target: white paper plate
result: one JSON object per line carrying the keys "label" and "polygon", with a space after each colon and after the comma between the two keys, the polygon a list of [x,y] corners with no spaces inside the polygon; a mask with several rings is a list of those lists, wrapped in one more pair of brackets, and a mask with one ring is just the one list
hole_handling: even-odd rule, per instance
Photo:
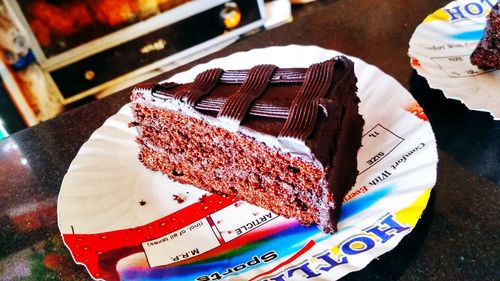
{"label": "white paper plate", "polygon": [[500,120],[500,70],[486,72],[471,64],[469,57],[483,35],[486,22],[486,15],[490,12],[493,5],[497,1],[463,0],[457,0],[450,3],[427,17],[416,29],[410,41],[409,51],[412,66],[417,70],[418,74],[426,78],[431,88],[440,89],[449,98],[459,100],[471,109],[489,112],[496,120]]}
{"label": "white paper plate", "polygon": [[[414,227],[426,205],[436,178],[437,154],[434,136],[424,114],[408,92],[395,80],[378,69],[356,58],[350,57],[354,61],[361,101],[360,110],[365,119],[363,146],[358,155],[360,175],[354,188],[345,198],[338,233],[331,235],[321,233],[316,226],[302,227],[293,219],[288,220],[244,202],[236,202],[213,195],[204,197],[205,192],[190,186],[180,186],[161,174],[145,169],[137,159],[138,148],[134,140],[136,130],[127,126],[132,119],[130,108],[126,106],[104,123],[81,148],[65,176],[59,196],[58,213],[60,231],[76,262],[84,264],[94,278],[118,279],[118,271],[122,280],[210,280],[224,277],[228,280],[302,280],[308,276],[313,280],[333,280],[364,267],[373,259],[394,248]],[[171,81],[184,82],[190,81],[202,70],[215,67],[227,69],[245,69],[257,64],[275,64],[281,67],[303,67],[332,58],[341,53],[312,46],[292,46],[251,50],[215,60],[173,77]],[[175,194],[186,201],[174,201]]]}

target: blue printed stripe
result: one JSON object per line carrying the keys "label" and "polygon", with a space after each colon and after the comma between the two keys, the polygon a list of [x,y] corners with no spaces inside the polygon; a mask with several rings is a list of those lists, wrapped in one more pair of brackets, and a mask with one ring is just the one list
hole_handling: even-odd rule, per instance
{"label": "blue printed stripe", "polygon": [[340,216],[339,221],[341,221],[356,214],[369,207],[373,205],[382,198],[386,196],[393,188],[393,186],[389,185],[367,193],[363,195],[353,199],[343,204],[342,207]]}
{"label": "blue printed stripe", "polygon": [[[196,280],[199,276],[209,275],[215,272],[224,273],[227,268],[231,268],[237,265],[246,263],[251,260],[255,256],[259,257],[267,252],[274,251],[278,254],[278,259],[295,253],[301,249],[312,237],[320,233],[319,229],[314,225],[310,227],[306,227],[296,224],[291,227],[257,242],[250,244],[247,251],[241,252],[230,257],[225,256],[225,258],[208,261],[203,261],[191,264],[170,267],[168,266],[150,269],[146,270],[142,269],[127,269],[121,272],[121,280],[148,280],[152,281],[163,280],[167,279],[173,281]],[[257,268],[266,264],[262,262],[252,267],[248,267],[238,271],[235,273],[240,274],[246,271]],[[225,277],[233,275],[229,274]]]}
{"label": "blue printed stripe", "polygon": [[452,36],[453,39],[460,40],[478,40],[482,38],[484,34],[484,29],[479,29],[481,30],[478,30],[463,32],[453,35]]}

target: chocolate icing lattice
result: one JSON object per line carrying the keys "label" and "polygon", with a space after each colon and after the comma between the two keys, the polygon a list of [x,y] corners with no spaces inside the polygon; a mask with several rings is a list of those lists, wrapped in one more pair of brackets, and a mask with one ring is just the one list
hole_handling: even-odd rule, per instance
{"label": "chocolate icing lattice", "polygon": [[199,74],[197,76],[194,81],[189,88],[184,91],[180,91],[179,93],[175,95],[175,99],[186,102],[190,106],[194,107],[199,99],[203,96],[209,94],[217,84],[223,72],[223,70],[219,68],[214,69],[210,69]]}
{"label": "chocolate icing lattice", "polygon": [[[352,68],[352,63],[346,65],[348,60],[344,57],[339,57],[324,62],[312,65],[308,69],[300,68],[290,68],[280,69],[273,65],[258,65],[249,70],[234,70],[224,71],[220,69],[211,69],[198,74],[194,82],[179,90],[175,88],[180,85],[174,83],[160,84],[141,84],[136,86],[133,91],[135,93],[150,94],[154,97],[165,100],[174,99],[184,103],[198,110],[217,112],[217,118],[232,121],[235,125],[239,125],[247,115],[275,118],[286,119],[285,124],[278,136],[281,139],[295,139],[303,142],[307,139],[314,129],[318,116],[320,107],[322,107],[325,100],[330,101],[332,92],[336,90],[333,86],[335,65],[338,61],[345,67]],[[260,98],[265,91],[269,84],[279,84],[302,83],[299,91],[290,105],[281,104],[277,101]],[[210,95],[218,83],[233,84],[242,84],[236,92],[226,97],[214,97]],[[337,80],[343,80],[340,76]]]}
{"label": "chocolate icing lattice", "polygon": [[237,92],[227,98],[218,115],[218,119],[228,119],[238,124],[241,122],[248,111],[252,103],[263,94],[268,85],[273,73],[277,67],[273,65],[259,65],[251,68],[243,83]]}
{"label": "chocolate icing lattice", "polygon": [[284,127],[279,134],[279,138],[293,138],[304,142],[312,132],[317,119],[318,109],[320,105],[320,99],[325,96],[331,85],[333,79],[334,61],[330,60],[323,63],[312,65],[307,71],[304,83],[292,103],[288,117]]}

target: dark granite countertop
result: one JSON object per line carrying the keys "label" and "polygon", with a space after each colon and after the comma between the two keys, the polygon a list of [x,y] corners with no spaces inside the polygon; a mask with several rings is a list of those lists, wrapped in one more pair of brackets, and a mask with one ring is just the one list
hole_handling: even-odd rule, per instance
{"label": "dark granite countertop", "polygon": [[[417,75],[410,66],[407,54],[409,40],[416,27],[428,14],[445,5],[448,1],[415,0],[387,1],[339,1],[318,1],[312,5],[318,8],[309,10],[292,23],[248,37],[218,52],[152,79],[158,81],[203,62],[239,51],[244,51],[256,48],[287,44],[316,45],[358,57],[378,67],[395,78],[412,93],[426,111],[436,136],[439,152],[438,178],[428,205],[415,229],[393,250],[370,263],[364,270],[346,275],[345,280],[500,280],[500,219],[500,121],[494,121],[489,114],[469,110],[459,102],[445,98],[441,91],[430,89],[425,79]],[[56,211],[56,200],[62,180],[71,162],[81,146],[98,127],[128,101],[130,91],[126,90],[68,112],[61,116],[15,134],[0,142],[0,280],[90,280],[83,266],[75,266],[61,240],[57,226]],[[15,274],[30,277],[15,279]]]}

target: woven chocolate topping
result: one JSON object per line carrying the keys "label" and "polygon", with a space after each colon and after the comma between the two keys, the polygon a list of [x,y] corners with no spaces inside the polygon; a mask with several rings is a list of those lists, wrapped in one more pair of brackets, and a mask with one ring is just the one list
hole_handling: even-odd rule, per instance
{"label": "woven chocolate topping", "polygon": [[292,102],[291,109],[284,127],[278,137],[281,138],[293,138],[301,141],[305,141],[312,131],[315,125],[321,98],[325,96],[331,85],[333,79],[334,61],[330,60],[322,63],[311,65],[307,71],[305,79],[299,92]]}
{"label": "woven chocolate topping", "polygon": [[[248,115],[274,118],[287,119],[290,108],[268,100],[256,100],[248,111]],[[161,100],[174,99],[177,92],[169,90],[179,84],[174,83],[158,84],[150,83],[139,83],[133,90],[133,94],[148,94]],[[198,110],[202,110],[214,112],[220,112],[227,98],[215,98],[208,95],[202,96],[199,99],[198,103],[192,107]],[[239,82],[232,81],[227,84],[236,83],[241,83],[243,79],[239,80],[234,80]],[[295,74],[304,76],[305,72],[296,72]],[[287,83],[291,81],[285,79],[282,83]],[[222,76],[219,82],[225,82]],[[247,73],[247,71],[242,71],[243,73]]]}
{"label": "woven chocolate topping", "polygon": [[223,70],[219,68],[214,69],[210,69],[199,74],[197,76],[194,81],[189,88],[183,91],[179,91],[174,97],[176,100],[183,101],[190,106],[195,106],[197,102],[201,97],[210,93],[217,84],[223,72]]}
{"label": "woven chocolate topping", "polygon": [[164,89],[166,88],[162,85],[151,83],[141,83],[137,85],[136,85],[132,91],[133,94],[135,95],[139,94],[138,95],[152,94],[155,93],[157,89]]}
{"label": "woven chocolate topping", "polygon": [[[305,73],[304,69],[300,68],[280,68],[275,70],[270,80],[270,84],[277,83],[302,83],[305,77]],[[249,70],[227,70],[222,74],[221,78],[221,82],[229,84],[239,84],[244,81],[248,74]]]}
{"label": "woven chocolate topping", "polygon": [[217,116],[220,119],[228,119],[239,125],[249,110],[252,103],[264,93],[274,72],[277,67],[273,65],[259,65],[250,69],[245,80],[237,92],[228,97]]}
{"label": "woven chocolate topping", "polygon": [[[352,68],[352,64],[344,57],[339,57],[312,65],[308,68],[278,68],[273,65],[258,65],[249,70],[231,70],[211,69],[198,74],[193,82],[178,89],[179,84],[172,83],[158,84],[138,84],[133,93],[148,93],[152,96],[164,100],[174,99],[183,102],[197,110],[217,113],[217,118],[232,121],[235,125],[239,125],[247,115],[271,118],[287,119],[277,137],[281,139],[294,139],[302,142],[306,141],[313,131],[317,122],[318,114],[328,115],[327,107],[331,109],[328,105],[332,103],[337,88],[348,75],[348,71],[340,71],[340,76],[334,77],[335,68]],[[270,84],[287,84],[289,83],[302,83],[298,92],[291,102],[284,103],[274,99],[269,99],[262,96]],[[235,93],[222,96],[212,96],[211,93],[218,83],[229,84],[241,84]]]}
{"label": "woven chocolate topping", "polygon": [[[256,100],[248,112],[249,115],[273,118],[277,118],[286,119],[289,113],[289,108],[276,103],[272,102],[268,100]],[[200,101],[195,107],[196,109],[209,111],[216,112],[220,111],[226,99],[220,98],[216,98],[208,97]]]}

